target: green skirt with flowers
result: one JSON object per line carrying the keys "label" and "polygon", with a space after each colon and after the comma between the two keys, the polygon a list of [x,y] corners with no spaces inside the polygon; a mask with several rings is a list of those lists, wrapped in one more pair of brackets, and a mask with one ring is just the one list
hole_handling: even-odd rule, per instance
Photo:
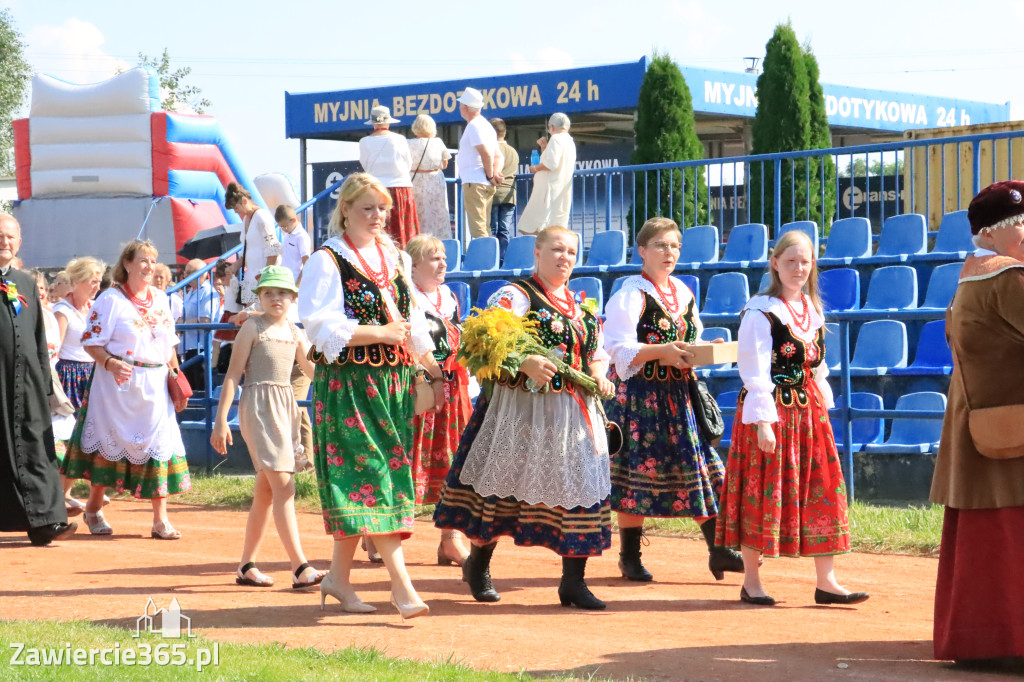
{"label": "green skirt with flowers", "polygon": [[400,533],[403,538],[411,535],[415,509],[415,499],[410,452],[413,436],[412,368],[350,364],[340,366],[317,364],[314,380],[314,459],[326,533],[338,539],[351,536]]}

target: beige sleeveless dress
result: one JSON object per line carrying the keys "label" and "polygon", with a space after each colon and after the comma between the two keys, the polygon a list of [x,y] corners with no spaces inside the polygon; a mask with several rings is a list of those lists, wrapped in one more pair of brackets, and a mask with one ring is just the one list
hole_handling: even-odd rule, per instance
{"label": "beige sleeveless dress", "polygon": [[268,323],[261,316],[252,318],[257,327],[258,337],[252,348],[245,371],[245,378],[239,403],[239,426],[255,468],[261,470],[294,472],[295,467],[295,452],[300,449],[300,413],[290,382],[298,340],[299,329],[289,321],[290,341],[268,336]]}

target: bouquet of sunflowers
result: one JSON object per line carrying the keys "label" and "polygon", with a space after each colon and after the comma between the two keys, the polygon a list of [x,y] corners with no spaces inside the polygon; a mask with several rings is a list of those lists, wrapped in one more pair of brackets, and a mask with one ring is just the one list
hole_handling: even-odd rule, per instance
{"label": "bouquet of sunflowers", "polygon": [[[463,324],[458,360],[471,373],[488,388],[486,383],[498,379],[502,374],[515,375],[529,355],[542,355],[555,364],[559,373],[581,389],[593,395],[605,398],[611,397],[599,394],[596,380],[564,362],[555,352],[542,344],[536,331],[536,322],[519,316],[499,306],[482,310],[475,308]],[[546,391],[549,385],[544,385],[539,391]]]}

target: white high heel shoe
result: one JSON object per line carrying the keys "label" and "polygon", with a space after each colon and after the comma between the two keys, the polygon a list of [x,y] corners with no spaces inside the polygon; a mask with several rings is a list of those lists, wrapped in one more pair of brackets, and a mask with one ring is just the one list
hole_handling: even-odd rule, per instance
{"label": "white high heel shoe", "polygon": [[421,601],[417,603],[402,605],[398,603],[392,592],[390,599],[392,605],[398,610],[403,621],[422,616],[429,615],[430,610],[428,605]]}
{"label": "white high heel shoe", "polygon": [[374,606],[365,603],[353,592],[346,593],[342,591],[341,587],[334,580],[332,574],[328,573],[323,579],[320,584],[321,610],[325,610],[325,602],[327,594],[334,597],[341,605],[343,611],[349,613],[371,613],[377,610]]}

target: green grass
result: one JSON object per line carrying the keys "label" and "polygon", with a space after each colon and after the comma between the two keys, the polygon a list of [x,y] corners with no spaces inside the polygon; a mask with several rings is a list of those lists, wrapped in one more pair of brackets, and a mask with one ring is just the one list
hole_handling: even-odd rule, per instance
{"label": "green grass", "polygon": [[[450,659],[427,663],[388,657],[378,649],[352,647],[328,654],[313,648],[290,649],[278,644],[252,645],[216,642],[200,637],[192,639],[169,639],[147,634],[136,640],[133,632],[84,622],[16,621],[0,620],[0,649],[4,658],[0,663],[0,680],[24,681],[45,679],[57,682],[74,682],[151,680],[155,682],[222,681],[257,681],[290,682],[294,680],[313,682],[342,680],[507,682],[535,679],[527,676],[474,670]],[[185,643],[184,657],[195,660],[202,649],[212,650],[218,646],[218,665],[211,664],[199,673],[194,666],[157,665],[103,666],[97,653],[94,665],[10,665],[15,651],[11,643],[23,643],[28,648],[65,650],[69,641],[72,649],[115,648],[121,653],[130,648],[138,652],[148,643],[155,658],[157,646],[167,644],[169,657],[174,658],[170,645]]]}
{"label": "green grass", "polygon": [[[850,509],[850,520],[853,550],[862,552],[906,554],[931,556],[937,555],[941,536],[943,507],[939,505],[886,505],[855,502]],[[194,473],[192,478],[193,488],[191,492],[172,498],[175,503],[243,510],[248,510],[252,499],[253,477]],[[700,538],[700,531],[691,519],[648,519],[644,527],[649,535]],[[315,474],[309,472],[296,475],[296,509],[319,513],[320,505]],[[417,508],[417,518],[430,518],[433,512],[433,505]],[[73,493],[81,497],[87,496],[87,489],[83,483],[77,483]]]}

